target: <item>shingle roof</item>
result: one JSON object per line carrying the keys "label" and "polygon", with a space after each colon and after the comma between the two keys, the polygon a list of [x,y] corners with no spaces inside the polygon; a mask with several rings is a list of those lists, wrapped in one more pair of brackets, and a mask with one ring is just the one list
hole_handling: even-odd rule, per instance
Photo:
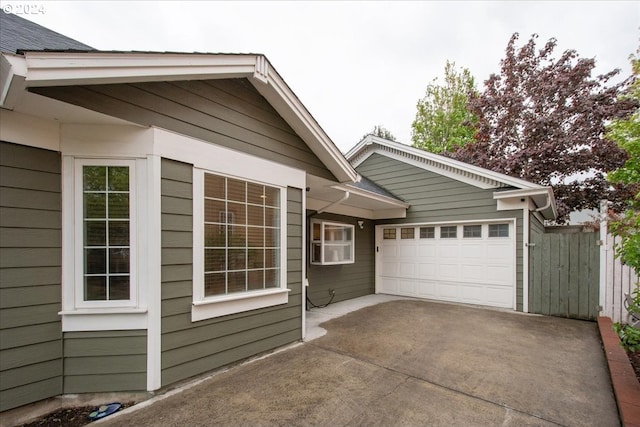
{"label": "shingle roof", "polygon": [[349,185],[377,194],[381,195],[401,201],[404,201],[392,193],[381,187],[369,179],[361,175],[361,180],[357,182]]}
{"label": "shingle roof", "polygon": [[96,50],[87,45],[63,35],[16,15],[0,12],[0,51],[4,52],[15,53],[20,50]]}

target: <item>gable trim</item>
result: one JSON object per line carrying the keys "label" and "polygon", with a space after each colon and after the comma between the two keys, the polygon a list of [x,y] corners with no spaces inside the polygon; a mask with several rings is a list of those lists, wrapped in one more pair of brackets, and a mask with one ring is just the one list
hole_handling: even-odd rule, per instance
{"label": "gable trim", "polygon": [[436,173],[470,184],[482,189],[494,189],[504,187],[514,187],[520,189],[538,189],[544,187],[533,183],[472,165],[428,152],[403,144],[368,135],[345,155],[356,168],[369,157],[375,153]]}

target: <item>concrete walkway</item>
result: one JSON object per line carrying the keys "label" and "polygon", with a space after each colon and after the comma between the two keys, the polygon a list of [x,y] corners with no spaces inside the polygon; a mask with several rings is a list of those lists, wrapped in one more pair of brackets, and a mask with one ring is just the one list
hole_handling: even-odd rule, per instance
{"label": "concrete walkway", "polygon": [[[184,426],[235,425],[258,426],[288,425],[331,426],[457,425],[492,426],[560,425],[567,426],[616,426],[620,424],[608,374],[595,323],[407,299],[375,303],[388,297],[372,296],[362,300],[337,304],[309,313],[307,340],[322,334],[320,327],[328,331],[325,335],[259,360],[232,368],[166,398],[156,398],[100,421],[101,426]],[[349,313],[349,307],[364,307]],[[318,322],[332,317],[320,326]]]}

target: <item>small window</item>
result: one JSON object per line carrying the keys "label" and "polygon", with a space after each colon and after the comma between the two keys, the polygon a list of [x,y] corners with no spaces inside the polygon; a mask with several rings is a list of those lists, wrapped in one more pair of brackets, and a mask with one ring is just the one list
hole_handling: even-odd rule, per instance
{"label": "small window", "polygon": [[443,226],[441,227],[440,228],[440,238],[457,238],[457,226]]}
{"label": "small window", "polygon": [[482,236],[482,226],[480,225],[465,225],[463,228],[463,237],[466,238],[481,238]]}
{"label": "small window", "polygon": [[498,237],[509,237],[509,224],[490,224],[489,227],[489,237],[495,238]]}
{"label": "small window", "polygon": [[396,228],[384,228],[383,231],[383,239],[388,240],[395,240],[396,238]]}
{"label": "small window", "polygon": [[420,238],[423,239],[431,239],[435,238],[435,227],[420,227]]}
{"label": "small window", "polygon": [[401,239],[414,239],[415,235],[415,228],[401,228]]}
{"label": "small window", "polygon": [[354,263],[354,226],[348,224],[325,222],[323,221],[319,222],[313,221],[312,226],[311,259],[311,264],[328,265]]}

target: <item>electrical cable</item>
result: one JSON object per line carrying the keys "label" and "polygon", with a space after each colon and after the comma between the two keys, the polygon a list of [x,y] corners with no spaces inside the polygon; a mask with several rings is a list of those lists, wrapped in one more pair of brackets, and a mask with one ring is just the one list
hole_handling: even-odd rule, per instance
{"label": "electrical cable", "polygon": [[312,302],[308,296],[306,298],[307,302],[313,307],[311,308],[324,308],[331,304],[336,294],[335,290],[333,290],[331,296],[330,300],[325,304],[323,305],[316,305]]}

